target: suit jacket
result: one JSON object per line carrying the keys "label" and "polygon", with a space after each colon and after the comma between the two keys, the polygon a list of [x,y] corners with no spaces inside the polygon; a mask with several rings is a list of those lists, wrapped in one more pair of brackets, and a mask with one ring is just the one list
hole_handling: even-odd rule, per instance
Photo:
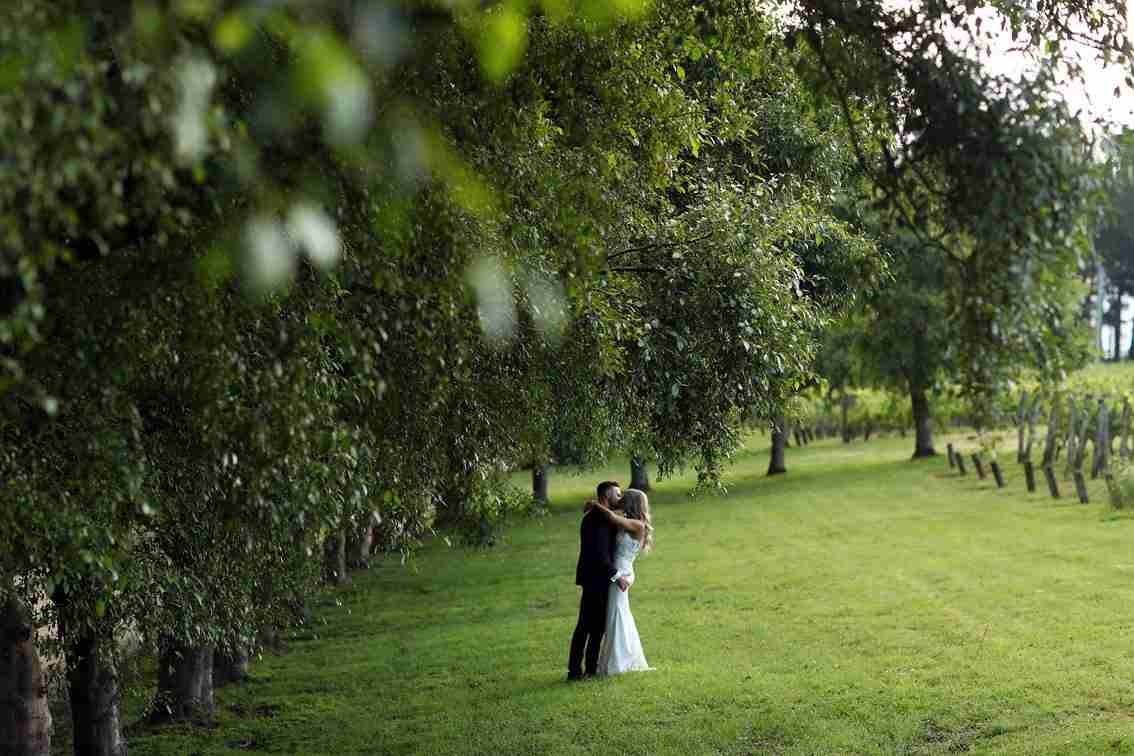
{"label": "suit jacket", "polygon": [[576,572],[576,585],[593,585],[599,583],[609,583],[617,573],[613,561],[614,541],[617,530],[598,509],[592,509],[585,514],[580,527],[580,552]]}

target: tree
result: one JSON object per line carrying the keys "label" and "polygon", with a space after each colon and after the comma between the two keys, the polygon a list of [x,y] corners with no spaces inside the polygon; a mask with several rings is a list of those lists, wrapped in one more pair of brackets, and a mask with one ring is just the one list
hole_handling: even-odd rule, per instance
{"label": "tree", "polygon": [[868,300],[866,317],[859,325],[859,347],[864,354],[862,362],[873,378],[890,387],[903,390],[909,395],[915,430],[914,459],[936,454],[933,444],[929,395],[949,372],[952,351],[946,301],[946,260],[934,249],[926,247],[910,234],[894,235],[888,246],[894,278],[890,286],[884,287]]}
{"label": "tree", "polygon": [[1101,58],[1129,62],[1132,56],[1122,3],[1058,2],[1037,10],[1024,3],[944,3],[930,7],[832,3],[821,0],[803,4],[797,38],[813,52],[805,71],[813,87],[839,102],[860,164],[870,179],[877,203],[894,221],[951,257],[957,285],[949,287],[949,311],[959,328],[957,363],[963,389],[975,404],[978,422],[988,422],[995,410],[992,399],[1014,372],[1020,353],[1043,352],[1044,368],[1063,369],[1052,349],[1032,339],[1044,318],[1061,311],[1062,303],[1043,302],[1043,288],[1033,285],[1048,272],[1067,270],[1083,254],[1100,200],[1098,174],[1087,134],[1059,96],[1052,65],[1033,77],[1014,81],[988,74],[979,58],[995,32],[974,20],[974,12],[986,5],[998,22],[1037,54],[1051,54],[1075,76],[1084,75],[1071,50],[1076,44],[1093,48]]}
{"label": "tree", "polygon": [[[1120,135],[1112,142],[1114,149],[1110,158],[1114,165],[1115,183],[1110,201],[1111,209],[1095,237],[1095,250],[1101,259],[1107,278],[1113,288],[1112,304],[1110,308],[1111,324],[1115,329],[1114,359],[1120,359],[1122,321],[1121,316],[1123,298],[1134,293],[1134,181],[1129,174],[1131,162],[1131,135],[1128,130],[1124,135]],[[1134,356],[1134,343],[1130,353]]]}

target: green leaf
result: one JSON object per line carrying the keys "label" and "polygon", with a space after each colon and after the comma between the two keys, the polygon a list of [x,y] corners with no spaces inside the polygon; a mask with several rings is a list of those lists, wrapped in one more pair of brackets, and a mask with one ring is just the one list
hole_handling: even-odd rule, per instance
{"label": "green leaf", "polygon": [[214,42],[220,50],[230,54],[237,52],[243,49],[251,39],[254,32],[254,27],[242,12],[233,11],[227,14],[215,25],[213,36]]}
{"label": "green leaf", "polygon": [[509,6],[501,6],[490,10],[485,15],[478,45],[478,54],[481,70],[485,78],[491,81],[499,81],[510,73],[522,58],[527,46],[528,38],[527,18]]}

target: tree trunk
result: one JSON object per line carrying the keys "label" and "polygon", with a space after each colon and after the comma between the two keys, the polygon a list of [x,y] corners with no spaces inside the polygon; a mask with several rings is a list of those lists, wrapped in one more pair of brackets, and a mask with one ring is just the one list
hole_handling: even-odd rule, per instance
{"label": "tree trunk", "polygon": [[998,463],[995,460],[990,462],[990,468],[992,472],[998,488],[1004,488],[1004,481],[1002,473]]}
{"label": "tree trunk", "polygon": [[631,457],[631,483],[630,487],[636,489],[643,491],[650,491],[650,484],[647,463],[638,456]]}
{"label": "tree trunk", "polygon": [[1132,338],[1131,344],[1129,349],[1127,353],[1127,360],[1134,360],[1134,338]]}
{"label": "tree trunk", "polygon": [[1059,499],[1060,497],[1057,481],[1053,468],[1050,466],[1044,466],[1043,469],[1048,486],[1050,494],[1053,499]]}
{"label": "tree trunk", "polygon": [[1114,323],[1115,339],[1112,352],[1112,362],[1120,362],[1122,357],[1121,347],[1122,335],[1122,300],[1124,292],[1120,289],[1117,289],[1111,304],[1114,314]]}
{"label": "tree trunk", "polygon": [[347,570],[346,557],[347,553],[346,534],[345,528],[339,527],[327,535],[324,545],[324,577],[328,583],[340,586],[349,584],[350,580]]}
{"label": "tree trunk", "polygon": [[1023,464],[1025,473],[1025,481],[1028,492],[1035,492],[1036,488],[1034,469],[1034,465],[1030,460],[1026,460]]}
{"label": "tree trunk", "polygon": [[841,400],[841,434],[843,443],[850,443],[851,439],[849,426],[848,424],[849,398],[845,394]]}
{"label": "tree trunk", "polygon": [[1080,503],[1085,504],[1089,504],[1089,495],[1084,475],[1080,469],[1076,469],[1073,474],[1074,482]]}
{"label": "tree trunk", "polygon": [[544,465],[532,468],[532,493],[535,500],[540,502],[546,504],[548,500],[548,467]]}
{"label": "tree trunk", "polygon": [[51,733],[52,721],[47,698],[47,688],[42,668],[33,640],[35,630],[28,609],[14,596],[9,596],[0,607],[0,752],[8,756],[48,756],[51,752]]}
{"label": "tree trunk", "polygon": [[1122,462],[1129,461],[1130,455],[1129,434],[1131,418],[1131,410],[1128,397],[1123,399],[1123,409],[1120,420],[1121,440],[1119,448],[1119,455]]}
{"label": "tree trunk", "polygon": [[771,435],[771,444],[770,461],[767,476],[786,473],[785,452],[787,435],[786,420],[782,415],[776,417],[774,426]]}
{"label": "tree trunk", "polygon": [[213,657],[213,688],[236,682],[242,682],[248,678],[249,656],[247,649],[242,647],[238,647],[230,651],[215,651]]}
{"label": "tree trunk", "polygon": [[911,403],[915,429],[915,449],[913,455],[913,459],[935,456],[936,454],[933,443],[930,411],[929,404],[924,386],[911,381],[910,388]]}
{"label": "tree trunk", "polygon": [[272,626],[265,626],[258,631],[256,642],[258,647],[272,652],[279,653],[285,649],[279,628]]}
{"label": "tree trunk", "polygon": [[[113,637],[101,637],[88,623],[72,627],[69,621],[77,609],[71,603],[68,593],[57,587],[51,599],[58,610],[58,634],[66,650],[68,694],[71,712],[75,756],[127,756],[127,745],[122,735],[118,681]],[[86,589],[80,584],[72,589],[77,595]]]}
{"label": "tree trunk", "polygon": [[359,527],[352,527],[346,550],[346,566],[350,568],[367,568],[369,564],[369,557],[372,540],[372,523],[371,518],[367,517],[363,525]]}
{"label": "tree trunk", "polygon": [[1024,460],[1024,448],[1026,429],[1026,421],[1030,398],[1028,390],[1023,390],[1019,406],[1017,413],[1016,426],[1018,446],[1017,447],[1017,462],[1021,464]]}
{"label": "tree trunk", "polygon": [[213,647],[187,647],[174,643],[166,643],[159,659],[157,698],[151,720],[156,722],[209,716],[214,708],[213,682],[214,652]]}
{"label": "tree trunk", "polygon": [[127,756],[127,746],[122,736],[119,705],[120,701],[116,669],[108,642],[97,639],[93,634],[87,633],[76,639],[68,640],[69,661],[67,675],[73,727],[74,753],[78,756]]}

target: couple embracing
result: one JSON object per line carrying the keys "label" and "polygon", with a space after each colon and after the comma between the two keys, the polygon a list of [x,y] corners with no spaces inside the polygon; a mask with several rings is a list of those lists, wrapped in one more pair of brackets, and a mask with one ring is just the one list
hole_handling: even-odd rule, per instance
{"label": "couple embracing", "polygon": [[578,680],[584,677],[584,655],[586,676],[602,676],[649,669],[629,605],[628,591],[634,580],[634,562],[639,553],[649,550],[654,539],[647,495],[638,489],[628,489],[623,495],[617,482],[605,481],[597,486],[597,500],[587,502],[580,530],[581,547],[576,573],[576,584],[582,587],[579,618],[571,641],[567,680]]}

